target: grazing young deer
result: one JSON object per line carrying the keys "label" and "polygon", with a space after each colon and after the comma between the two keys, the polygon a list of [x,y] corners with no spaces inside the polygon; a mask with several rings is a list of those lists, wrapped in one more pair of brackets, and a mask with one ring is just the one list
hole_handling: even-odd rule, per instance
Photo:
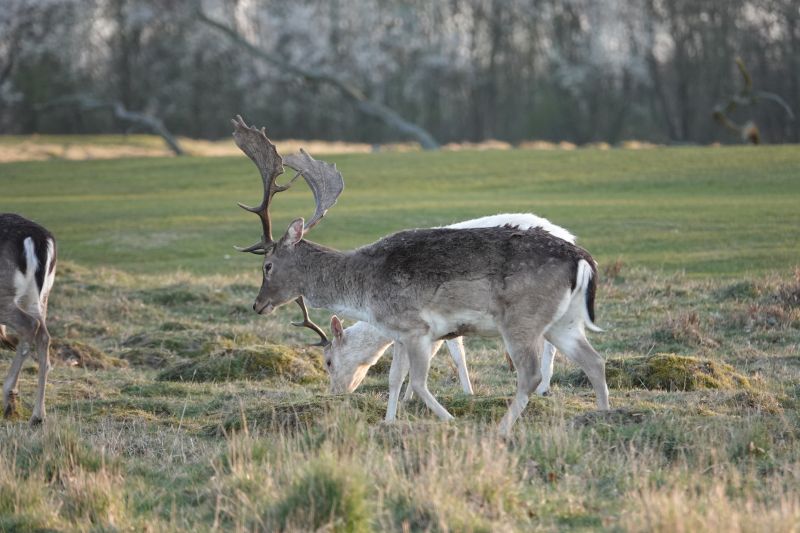
{"label": "grazing young deer", "polygon": [[604,360],[587,341],[584,328],[598,329],[593,323],[596,270],[594,259],[584,250],[539,228],[524,230],[503,227],[464,229],[439,228],[402,231],[351,252],[342,252],[302,239],[309,229],[315,225],[338,198],[344,183],[335,166],[314,159],[304,152],[286,158],[286,164],[300,173],[312,188],[318,208],[308,225],[300,218],[293,221],[279,241],[272,238],[269,208],[274,195],[292,184],[281,186],[274,181],[283,171],[283,161],[263,130],[248,127],[239,117],[234,122],[236,143],[260,170],[265,192],[260,206],[247,209],[260,215],[263,230],[261,241],[241,251],[264,255],[262,286],[252,308],[261,315],[302,297],[313,307],[324,307],[369,323],[400,346],[408,358],[411,388],[440,419],[448,420],[454,418],[427,389],[431,344],[436,340],[472,334],[500,335],[517,371],[517,393],[500,424],[501,433],[508,434],[541,379],[539,360],[543,337],[583,368],[594,388],[599,409],[608,409],[608,391],[605,379]]}
{"label": "grazing young deer", "polygon": [[[334,334],[330,344],[325,347],[324,355],[326,367],[330,378],[330,391],[334,394],[354,391],[361,383],[369,370],[380,358],[393,342],[390,338],[382,336],[379,330],[364,322],[358,322],[345,329],[337,316],[331,318],[331,329]],[[533,214],[519,213],[493,215],[465,221],[450,225],[445,228],[462,229],[509,226],[513,228],[526,230],[538,227],[557,237],[574,244],[575,236],[565,229],[552,223],[548,220]],[[473,393],[465,358],[462,337],[446,340],[448,349],[456,366],[463,393],[469,394]],[[390,371],[390,390],[389,401],[390,405],[396,405],[407,364],[400,361],[402,350],[395,350]],[[542,380],[535,390],[535,394],[544,395],[548,392],[553,369],[553,359],[556,351],[553,345],[545,340],[542,354]],[[433,343],[431,350],[432,355],[438,351],[443,341],[439,340]],[[411,387],[407,387],[404,400],[410,399],[412,392]]]}
{"label": "grazing young deer", "polygon": [[[27,355],[36,358],[39,364],[38,385],[36,400],[30,421],[31,425],[39,424],[45,419],[45,388],[50,367],[49,354],[50,337],[46,325],[48,296],[54,282],[56,263],[56,243],[52,235],[43,227],[16,214],[0,214],[0,344],[10,348],[16,346],[16,354],[3,385],[3,401],[4,417],[11,417],[15,412],[18,393],[17,387],[20,370]],[[6,335],[5,325],[11,327],[20,338],[16,342]]]}

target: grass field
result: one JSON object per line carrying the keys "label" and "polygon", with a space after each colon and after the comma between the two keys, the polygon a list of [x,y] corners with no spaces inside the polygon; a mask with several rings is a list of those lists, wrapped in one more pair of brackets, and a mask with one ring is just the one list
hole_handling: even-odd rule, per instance
{"label": "grass field", "polygon": [[[602,263],[618,259],[627,264],[697,275],[736,275],[788,270],[800,261],[796,235],[800,222],[800,147],[789,146],[757,148],[694,148],[629,151],[580,150],[569,152],[537,152],[525,151],[343,155],[332,157],[344,175],[347,189],[327,220],[315,230],[313,239],[338,247],[352,247],[371,242],[384,234],[409,227],[443,224],[496,212],[535,212],[571,229]],[[258,175],[246,157],[229,158],[155,158],[135,160],[32,162],[0,166],[2,185],[1,209],[24,213],[52,227],[60,239],[63,259],[87,265],[99,264],[132,272],[153,273],[176,269],[205,274],[254,271],[254,257],[231,256],[232,244],[245,244],[258,237],[258,220],[237,208],[236,201],[256,203],[260,197]],[[293,217],[313,214],[313,202],[307,190],[297,186],[276,204],[276,225],[283,229]]]}
{"label": "grass field", "polygon": [[[800,208],[800,147],[676,148],[641,151],[612,150],[397,153],[333,156],[345,178],[345,193],[310,238],[337,247],[354,247],[401,228],[442,224],[496,212],[532,211],[571,229],[599,261],[603,275],[598,296],[598,323],[608,331],[590,338],[607,358],[613,411],[605,416],[593,412],[594,396],[576,367],[557,357],[553,395],[532,400],[512,439],[500,441],[492,431],[514,389],[496,340],[470,339],[466,349],[477,395],[463,396],[447,355],[434,358],[430,388],[457,417],[456,423],[439,424],[419,402],[406,406],[395,425],[380,424],[385,406],[388,361],[381,361],[354,396],[329,396],[319,351],[302,345],[310,336],[287,325],[295,309],[260,318],[249,310],[260,283],[258,258],[231,250],[258,238],[258,220],[234,206],[236,201],[255,203],[260,196],[258,174],[246,158],[166,158],[10,163],[0,165],[0,211],[16,211],[46,224],[59,238],[60,268],[49,306],[55,366],[48,388],[48,420],[41,429],[27,427],[35,384],[35,364],[22,371],[20,417],[0,424],[0,530],[141,530],[532,531],[578,530],[655,531],[800,531]],[[314,211],[310,194],[300,186],[274,201],[277,226]],[[0,373],[4,374],[13,354],[0,350]],[[327,322],[325,310],[316,310],[314,319]]]}

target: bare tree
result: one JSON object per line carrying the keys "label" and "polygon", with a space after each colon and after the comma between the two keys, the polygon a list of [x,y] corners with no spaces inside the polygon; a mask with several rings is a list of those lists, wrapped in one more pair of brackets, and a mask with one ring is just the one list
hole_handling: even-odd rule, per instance
{"label": "bare tree", "polygon": [[[800,106],[800,17],[797,0],[543,0],[295,0],[203,0],[199,17],[195,0],[2,0],[0,10],[0,128],[5,132],[110,132],[121,120],[110,113],[42,112],[36,107],[67,94],[85,94],[160,118],[174,133],[206,138],[223,137],[225,118],[238,111],[265,116],[286,135],[371,142],[416,139],[429,148],[443,141],[480,140],[491,137],[512,142],[536,138],[582,142],[636,138],[660,142],[712,142],[724,131],[705,113],[734,92],[725,86],[737,55],[748,65],[759,90],[781,95],[795,112]],[[763,138],[778,141],[799,140],[800,125],[778,106],[760,105],[747,107]],[[278,110],[269,103],[285,102]]]}
{"label": "bare tree", "polygon": [[423,128],[410,122],[388,107],[367,97],[361,90],[345,81],[337,76],[315,69],[286,62],[277,55],[272,54],[253,45],[231,28],[207,16],[202,10],[198,10],[197,15],[199,20],[205,24],[218,30],[224,34],[240,47],[255,57],[270,64],[295,75],[312,84],[325,84],[333,87],[354,104],[358,110],[367,115],[380,120],[400,132],[418,140],[424,149],[436,149],[439,145],[432,135]]}

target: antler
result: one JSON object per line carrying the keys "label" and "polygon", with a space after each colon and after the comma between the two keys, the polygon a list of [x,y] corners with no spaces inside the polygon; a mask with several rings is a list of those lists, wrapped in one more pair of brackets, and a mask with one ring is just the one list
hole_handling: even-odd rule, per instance
{"label": "antler", "polygon": [[301,296],[295,300],[300,307],[303,314],[303,322],[292,322],[292,325],[298,327],[306,327],[317,333],[322,339],[317,343],[311,344],[311,346],[319,346],[324,347],[330,344],[330,342],[323,330],[310,319],[308,311],[305,305],[303,297]]}
{"label": "antler", "polygon": [[304,231],[308,231],[321,220],[329,208],[335,204],[344,187],[344,183],[341,173],[336,169],[336,165],[314,159],[301,148],[300,153],[287,156],[285,160],[285,164],[298,172],[304,178],[314,194],[316,205],[316,211],[310,220],[305,224]]}
{"label": "antler", "polygon": [[262,223],[263,234],[261,242],[244,249],[238,247],[239,251],[264,254],[267,245],[273,242],[269,209],[273,196],[277,193],[288,189],[290,185],[283,186],[276,184],[276,178],[284,172],[283,161],[276,148],[267,137],[264,128],[259,130],[246,124],[239,114],[236,118],[232,120],[234,127],[233,137],[237,145],[255,164],[260,171],[264,187],[264,195],[261,203],[254,208],[241,203],[237,204],[242,208],[258,215]]}
{"label": "antler", "polygon": [[237,248],[239,251],[265,255],[268,246],[274,242],[271,231],[271,222],[269,210],[273,196],[277,193],[288,189],[301,174],[314,194],[316,210],[313,216],[304,226],[304,232],[310,230],[336,202],[344,187],[343,179],[335,165],[313,159],[309,154],[302,149],[299,154],[287,156],[285,164],[298,172],[286,185],[277,185],[276,178],[284,172],[284,162],[273,143],[267,138],[264,128],[259,130],[246,124],[239,114],[233,121],[234,129],[233,136],[238,147],[255,163],[261,174],[264,188],[264,194],[261,204],[255,208],[239,203],[240,207],[259,216],[263,230],[262,241],[245,248]]}

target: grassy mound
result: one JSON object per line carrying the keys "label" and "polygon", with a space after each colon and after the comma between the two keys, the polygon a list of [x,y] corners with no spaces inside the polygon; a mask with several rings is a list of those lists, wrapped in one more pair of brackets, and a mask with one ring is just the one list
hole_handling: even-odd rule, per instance
{"label": "grassy mound", "polygon": [[70,366],[76,366],[93,370],[123,367],[127,367],[127,362],[117,358],[109,356],[97,348],[87,343],[78,341],[62,339],[53,339],[51,342],[51,357],[64,363]]}
{"label": "grassy mound", "polygon": [[160,373],[158,379],[164,381],[220,382],[246,379],[257,380],[277,377],[285,379],[293,383],[306,384],[325,380],[325,374],[320,361],[304,352],[287,346],[269,344],[264,346],[233,349],[201,356],[174,366]]}
{"label": "grassy mound", "polygon": [[259,338],[251,334],[240,334],[233,330],[224,328],[213,331],[207,329],[197,328],[194,324],[180,321],[168,321],[161,324],[158,330],[143,331],[126,338],[122,344],[124,348],[120,356],[134,365],[155,368],[162,368],[168,363],[178,358],[196,358],[232,351],[236,346],[259,343]]}
{"label": "grassy mound", "polygon": [[[704,389],[750,389],[750,384],[748,379],[735,371],[733,367],[727,364],[706,359],[670,354],[658,354],[648,357],[643,356],[620,359],[609,359],[606,363],[606,379],[610,388],[625,389],[642,388],[652,390],[689,391]],[[579,370],[569,374],[564,382],[576,386],[589,386],[588,380],[583,372]]]}

